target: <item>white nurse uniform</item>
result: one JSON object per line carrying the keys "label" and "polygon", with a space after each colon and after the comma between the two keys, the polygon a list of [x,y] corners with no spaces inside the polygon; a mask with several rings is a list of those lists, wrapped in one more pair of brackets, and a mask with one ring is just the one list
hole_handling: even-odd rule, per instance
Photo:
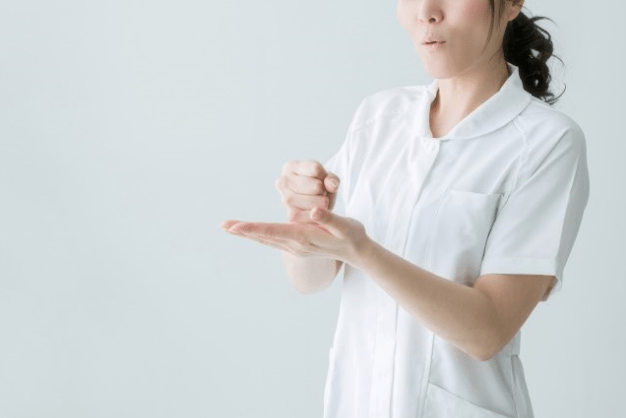
{"label": "white nurse uniform", "polygon": [[[481,274],[498,273],[555,275],[556,280],[542,301],[561,290],[564,267],[575,241],[590,192],[584,132],[574,120],[524,91],[517,66],[507,63],[512,73],[500,90],[467,116],[443,137],[434,139],[429,128],[429,110],[438,90],[438,79],[425,86],[406,86],[383,90],[365,97],[357,108],[345,140],[336,154],[324,166],[342,179],[334,212],[360,220],[371,238],[390,251],[427,270],[470,287]],[[345,264],[338,320],[332,346],[324,395],[324,418],[533,418],[533,413],[520,358],[520,332],[489,361],[478,361],[429,330],[405,310],[362,271]]]}

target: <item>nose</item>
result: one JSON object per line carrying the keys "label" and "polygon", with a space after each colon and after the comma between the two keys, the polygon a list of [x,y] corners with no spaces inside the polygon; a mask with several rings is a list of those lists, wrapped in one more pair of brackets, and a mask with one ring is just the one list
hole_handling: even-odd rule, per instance
{"label": "nose", "polygon": [[438,2],[439,1],[424,0],[421,4],[418,9],[418,19],[421,23],[425,24],[427,21],[429,24],[436,23],[441,21],[443,17],[443,12]]}

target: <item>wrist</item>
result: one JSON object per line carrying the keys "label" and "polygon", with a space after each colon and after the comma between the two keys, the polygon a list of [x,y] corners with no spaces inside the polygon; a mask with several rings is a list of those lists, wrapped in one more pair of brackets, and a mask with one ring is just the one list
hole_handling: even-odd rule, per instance
{"label": "wrist", "polygon": [[371,259],[375,254],[377,245],[370,237],[366,235],[364,239],[360,240],[353,249],[352,263],[348,263],[360,269],[361,269],[365,262],[367,260]]}

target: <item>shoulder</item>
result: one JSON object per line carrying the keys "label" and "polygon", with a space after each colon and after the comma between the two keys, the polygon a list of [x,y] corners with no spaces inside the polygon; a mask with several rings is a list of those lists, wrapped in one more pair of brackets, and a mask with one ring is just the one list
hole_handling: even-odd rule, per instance
{"label": "shoulder", "polygon": [[586,147],[586,141],[584,132],[581,126],[570,116],[539,99],[533,96],[531,101],[527,107],[516,117],[515,124],[522,133],[526,148],[533,150],[550,150],[558,144],[565,147],[580,150]]}
{"label": "shoulder", "polygon": [[408,86],[400,86],[383,89],[367,95],[362,98],[358,106],[353,123],[353,131],[375,124],[378,121],[384,120],[386,121],[396,116],[400,115],[413,108],[415,104],[426,92],[427,86],[421,85],[410,85]]}
{"label": "shoulder", "polygon": [[[517,179],[523,181],[538,173],[553,173],[556,169],[565,176],[576,170],[580,163],[586,161],[586,139],[582,127],[570,116],[539,99],[533,97],[529,104],[513,121],[522,134],[523,142],[520,155],[521,163]],[[548,170],[549,166],[554,168]]]}

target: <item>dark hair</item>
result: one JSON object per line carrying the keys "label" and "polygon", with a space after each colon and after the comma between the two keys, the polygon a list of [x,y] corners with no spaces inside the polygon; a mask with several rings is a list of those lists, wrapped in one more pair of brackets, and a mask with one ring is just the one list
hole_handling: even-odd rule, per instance
{"label": "dark hair", "polygon": [[[560,98],[563,93],[557,97],[549,90],[549,84],[551,80],[550,72],[546,62],[552,56],[563,62],[559,57],[553,54],[553,45],[550,34],[534,22],[543,19],[553,20],[543,16],[537,16],[529,18],[521,11],[514,20],[508,22],[504,35],[502,48],[505,60],[519,68],[519,73],[525,90],[534,96],[552,105]],[[494,22],[495,0],[489,0],[491,8],[491,24],[488,39],[491,38]],[[499,0],[499,18],[504,11],[506,1],[512,1],[514,5],[520,0]]]}

